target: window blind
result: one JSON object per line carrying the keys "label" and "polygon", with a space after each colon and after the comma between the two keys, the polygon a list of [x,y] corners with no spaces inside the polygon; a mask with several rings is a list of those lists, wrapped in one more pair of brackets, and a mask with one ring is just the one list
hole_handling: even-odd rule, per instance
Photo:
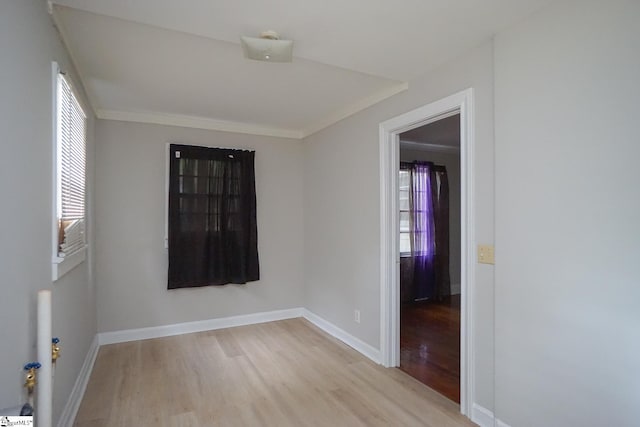
{"label": "window blind", "polygon": [[57,137],[58,204],[57,208],[59,247],[58,256],[63,257],[83,248],[85,244],[85,201],[86,173],[85,169],[86,161],[86,116],[72,90],[70,85],[62,74],[58,74]]}

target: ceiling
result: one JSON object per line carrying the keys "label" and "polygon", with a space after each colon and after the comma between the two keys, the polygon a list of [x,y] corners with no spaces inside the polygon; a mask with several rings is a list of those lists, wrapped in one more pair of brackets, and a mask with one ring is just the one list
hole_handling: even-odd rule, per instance
{"label": "ceiling", "polygon": [[460,131],[460,113],[438,120],[408,131],[404,132],[399,135],[401,148],[413,149],[417,149],[430,150],[450,151],[453,152],[459,151],[461,134]]}
{"label": "ceiling", "polygon": [[[53,0],[54,19],[69,50],[96,115],[100,118],[156,123],[296,138],[304,137],[406,89],[411,80],[488,39],[499,30],[516,22],[548,2],[544,0],[327,0],[320,1],[274,0],[268,2],[253,0]],[[290,63],[269,63],[244,59],[239,42],[240,35],[256,36],[265,29],[279,31],[281,38],[294,40],[294,61]]]}

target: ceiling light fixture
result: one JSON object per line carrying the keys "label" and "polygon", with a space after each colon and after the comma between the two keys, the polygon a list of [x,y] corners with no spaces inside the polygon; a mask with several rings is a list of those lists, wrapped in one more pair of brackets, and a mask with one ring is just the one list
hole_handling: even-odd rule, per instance
{"label": "ceiling light fixture", "polygon": [[263,31],[259,38],[251,37],[241,36],[241,43],[245,58],[249,59],[272,62],[291,62],[292,58],[293,40],[280,40],[278,34],[274,31]]}

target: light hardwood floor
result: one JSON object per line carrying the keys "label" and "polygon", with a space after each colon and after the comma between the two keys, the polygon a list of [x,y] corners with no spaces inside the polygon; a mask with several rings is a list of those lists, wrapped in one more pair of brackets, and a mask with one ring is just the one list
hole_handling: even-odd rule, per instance
{"label": "light hardwood floor", "polygon": [[76,418],[75,427],[113,426],[410,426],[451,427],[475,425],[460,414],[458,406],[397,369],[382,368],[302,318],[178,336],[103,346],[100,350],[82,403]]}

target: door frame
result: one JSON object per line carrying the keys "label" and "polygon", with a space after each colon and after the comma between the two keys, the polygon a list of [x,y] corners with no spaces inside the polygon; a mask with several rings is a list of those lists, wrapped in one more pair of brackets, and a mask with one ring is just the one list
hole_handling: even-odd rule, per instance
{"label": "door frame", "polygon": [[399,272],[400,254],[399,250],[398,191],[399,155],[399,134],[460,112],[461,230],[461,272],[460,391],[460,412],[470,418],[474,399],[474,360],[473,329],[475,266],[474,259],[475,237],[475,223],[473,182],[474,172],[474,136],[473,89],[470,88],[380,123],[379,127],[380,181],[380,237],[381,241],[380,262],[381,321],[380,334],[381,363],[386,367],[398,367],[400,359],[400,323]]}

